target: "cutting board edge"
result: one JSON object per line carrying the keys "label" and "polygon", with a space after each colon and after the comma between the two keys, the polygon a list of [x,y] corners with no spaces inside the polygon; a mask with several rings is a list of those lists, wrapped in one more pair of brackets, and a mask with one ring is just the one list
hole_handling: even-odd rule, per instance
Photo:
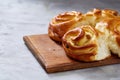
{"label": "cutting board edge", "polygon": [[[34,57],[35,57],[37,60],[41,64],[41,66],[43,66],[43,68],[47,71],[47,66],[44,64],[44,61],[43,62],[41,58],[39,58],[41,56],[36,54],[36,50],[35,47],[32,46],[32,44],[31,44],[32,42],[30,41],[30,38],[28,37],[35,36],[35,35],[28,35],[28,36],[23,36],[23,40],[24,40],[25,44],[27,47],[31,52]],[[46,34],[42,34],[42,35],[46,35]],[[39,57],[38,56],[39,56]]]}
{"label": "cutting board edge", "polygon": [[[69,65],[70,64],[64,64],[64,66],[61,66],[61,65],[58,67],[52,65],[50,66],[51,65],[47,66],[42,59],[42,57],[40,55],[36,54],[37,52],[36,53],[37,49],[36,50],[32,43],[30,39],[30,38],[34,36],[34,37],[37,36],[46,36],[44,35],[49,36],[46,34],[40,34],[38,35],[32,35],[24,36],[23,39],[24,40],[26,45],[31,52],[32,52],[33,56],[35,56],[35,57],[37,60],[43,67],[46,71],[48,73],[52,73],[64,71],[68,71],[72,70],[81,69],[95,67],[104,66],[113,64],[119,64],[120,63],[120,60],[119,63],[118,62],[114,62],[105,64],[93,65],[89,67],[90,66],[85,66],[84,68],[79,65],[71,68]],[[74,63],[74,65],[77,64],[79,63]],[[64,67],[64,69],[60,68],[63,67]]]}
{"label": "cutting board edge", "polygon": [[[67,64],[61,67],[65,67],[64,68],[64,70],[60,67],[62,66],[56,67],[49,67],[45,70],[49,73],[51,73],[62,72],[74,70],[82,69],[91,68],[98,67],[107,66],[111,65],[120,64],[120,60],[119,62],[113,62],[109,63],[105,64],[107,63],[103,64],[94,65],[94,62],[92,66],[84,66],[84,67],[80,65],[72,67],[69,66],[69,64]],[[77,64],[76,63],[76,65],[77,65]]]}

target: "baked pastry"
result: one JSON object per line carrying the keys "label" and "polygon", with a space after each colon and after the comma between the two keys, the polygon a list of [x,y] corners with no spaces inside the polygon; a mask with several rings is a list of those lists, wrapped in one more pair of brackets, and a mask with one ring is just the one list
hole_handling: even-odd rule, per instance
{"label": "baked pastry", "polygon": [[48,34],[50,37],[51,38],[56,41],[62,42],[61,41],[61,40],[63,36],[70,28],[74,27],[81,18],[82,13],[74,11],[70,11],[72,12],[67,12],[60,14],[53,18],[51,22],[49,23]]}
{"label": "baked pastry", "polygon": [[[120,19],[113,18],[115,19],[108,19],[103,21],[99,23],[98,24],[96,27],[96,29],[100,29],[98,30],[106,32],[106,34],[108,37],[108,39],[106,43],[108,43],[108,46],[112,53],[115,54],[117,54],[120,58]],[[104,27],[104,31],[103,29]]]}
{"label": "baked pastry", "polygon": [[85,19],[85,21],[89,22],[89,24],[95,27],[97,25],[95,24],[105,19],[110,18],[115,18],[119,16],[118,12],[114,10],[106,9],[102,10],[98,9],[94,9],[90,11],[88,11],[85,15],[84,13]]}
{"label": "baked pastry", "polygon": [[107,45],[106,42],[106,40],[104,38],[104,33],[98,31],[92,27],[88,25],[84,25],[86,26],[81,26],[71,30],[65,33],[64,37],[63,35],[62,44],[64,49],[67,55],[72,58],[76,60],[88,62],[101,60],[105,59],[111,55]]}
{"label": "baked pastry", "polygon": [[120,58],[120,16],[118,12],[114,10],[106,9],[102,10],[98,9],[93,9],[93,10],[86,12],[88,13],[83,14],[79,12],[74,11],[62,13],[53,18],[51,22],[49,23],[48,34],[54,41],[62,42],[62,45],[67,55],[72,58],[76,60],[88,62],[95,61],[97,61],[105,59],[111,55],[110,51],[115,54],[117,54]]}
{"label": "baked pastry", "polygon": [[118,12],[114,10],[107,9],[103,10],[98,9],[94,9],[90,11],[84,14],[83,14],[79,12],[74,11],[68,12],[63,13],[58,15],[52,19],[52,20],[49,24],[48,33],[50,37],[51,38],[56,41],[61,42],[62,40],[63,35],[68,31],[79,26],[85,25],[89,25],[95,27],[96,23],[97,23],[105,19],[110,18],[114,18],[118,16]]}

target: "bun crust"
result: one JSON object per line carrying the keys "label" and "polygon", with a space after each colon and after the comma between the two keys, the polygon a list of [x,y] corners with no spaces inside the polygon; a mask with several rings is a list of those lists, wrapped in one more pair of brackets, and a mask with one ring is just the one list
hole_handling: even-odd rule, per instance
{"label": "bun crust", "polygon": [[48,33],[51,38],[56,41],[60,41],[61,43],[61,40],[64,34],[78,22],[81,18],[82,13],[74,11],[70,11],[72,12],[67,12],[60,14],[53,18],[51,22],[50,21],[49,26]]}
{"label": "bun crust", "polygon": [[98,9],[93,9],[93,10],[88,12],[85,14],[84,15],[86,19],[86,21],[90,22],[88,23],[95,27],[97,25],[95,24],[106,19],[110,18],[114,18],[118,17],[118,12],[114,10],[106,9],[102,10]]}
{"label": "bun crust", "polygon": [[[65,34],[63,37],[62,43],[67,55],[74,59],[81,61],[89,62],[92,61],[96,61],[102,59],[104,59],[110,56],[110,51],[109,53],[108,47],[105,51],[108,53],[104,53],[107,55],[100,57],[99,56],[102,52],[100,46],[101,42],[99,45],[98,41],[99,42],[98,40],[100,39],[99,37],[101,33],[97,32],[96,31],[94,28],[88,25],[84,26],[82,26],[69,31],[66,33]],[[106,46],[104,42],[102,45],[105,45]]]}
{"label": "bun crust", "polygon": [[53,39],[55,41],[61,42],[64,49],[67,55],[72,58],[76,60],[81,61],[87,62],[103,60],[111,56],[110,50],[113,54],[114,54],[118,55],[120,58],[120,16],[118,12],[114,10],[106,9],[102,10],[98,9],[93,9],[93,10],[86,12],[88,13],[83,14],[80,12],[73,11],[60,14],[53,18],[51,22],[49,23],[48,34],[52,40]]}
{"label": "bun crust", "polygon": [[114,10],[106,9],[102,10],[98,9],[94,9],[90,11],[84,14],[83,14],[80,12],[73,11],[69,12],[62,13],[53,18],[51,22],[49,23],[48,34],[50,37],[51,38],[56,41],[61,42],[62,42],[62,38],[65,33],[69,30],[79,26],[85,25],[89,25],[95,27],[96,23],[97,23],[105,19],[110,18],[114,18],[118,17],[118,12]]}

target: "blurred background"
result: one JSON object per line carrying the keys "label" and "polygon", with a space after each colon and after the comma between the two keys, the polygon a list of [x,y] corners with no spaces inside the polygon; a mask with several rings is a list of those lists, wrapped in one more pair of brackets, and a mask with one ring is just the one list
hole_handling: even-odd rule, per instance
{"label": "blurred background", "polygon": [[28,35],[41,34],[45,34],[47,33],[48,25],[51,19],[52,18],[58,14],[63,12],[70,11],[79,11],[83,13],[84,13],[94,8],[107,9],[113,9],[119,11],[120,11],[120,0],[0,0],[0,80],[120,80],[120,75],[119,77],[120,71],[120,66],[119,64],[106,66],[93,68],[78,70],[56,73],[51,74],[47,74],[31,53],[24,44],[23,37],[23,36]]}

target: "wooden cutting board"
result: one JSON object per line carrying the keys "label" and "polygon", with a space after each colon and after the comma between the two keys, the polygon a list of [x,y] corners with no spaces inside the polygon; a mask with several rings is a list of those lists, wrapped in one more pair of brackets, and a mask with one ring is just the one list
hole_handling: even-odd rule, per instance
{"label": "wooden cutting board", "polygon": [[25,43],[27,46],[31,51],[38,61],[38,62],[42,64],[43,68],[49,73],[57,72],[62,71],[77,69],[87,68],[101,66],[105,65],[114,64],[120,63],[120,58],[116,57],[118,56],[113,55],[109,58],[101,61],[88,63],[82,62],[80,62],[73,60],[66,56],[66,55],[62,47],[60,47],[62,46],[58,44],[54,42],[54,41],[49,38],[47,34],[43,34],[39,35],[36,35],[24,36],[24,38],[23,38],[25,42]]}

